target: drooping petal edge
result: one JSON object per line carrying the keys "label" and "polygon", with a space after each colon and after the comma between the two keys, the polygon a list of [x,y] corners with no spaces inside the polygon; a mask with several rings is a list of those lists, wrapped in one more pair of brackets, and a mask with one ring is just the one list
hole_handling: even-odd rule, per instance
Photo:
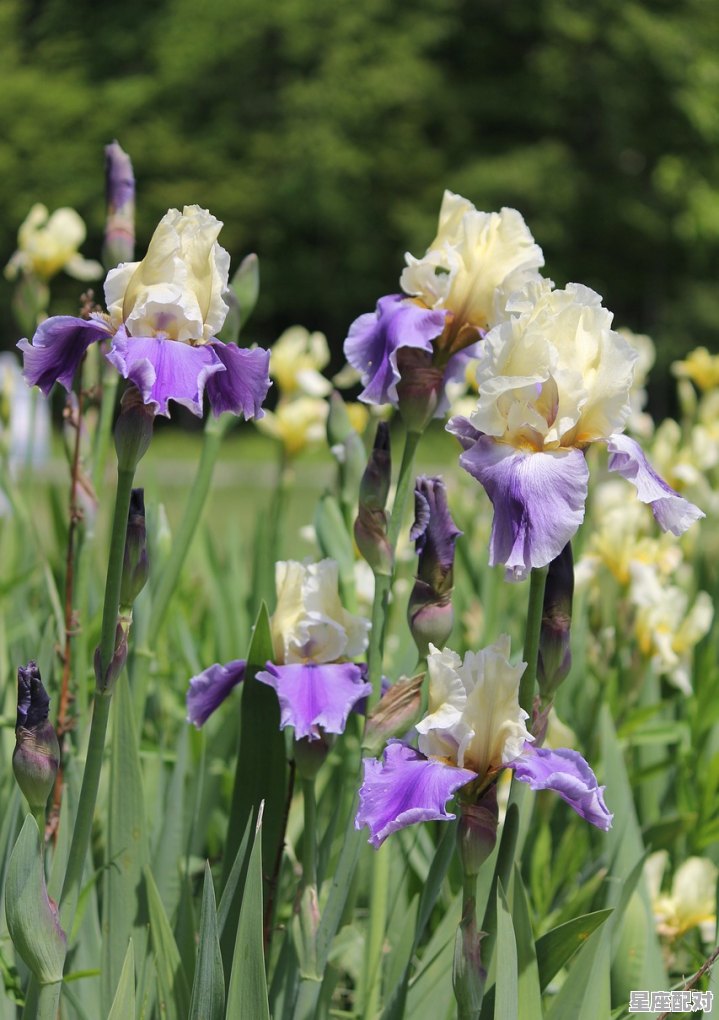
{"label": "drooping petal edge", "polygon": [[447,802],[456,791],[476,778],[476,773],[467,769],[461,769],[427,757],[400,741],[390,741],[385,749],[382,761],[372,758],[365,758],[363,783],[359,792],[359,806],[355,820],[355,829],[367,826],[370,832],[369,842],[377,849],[391,833],[412,824],[424,821],[452,819],[456,816],[446,810]]}
{"label": "drooping petal edge", "polygon": [[575,750],[535,748],[527,743],[522,754],[506,766],[513,770],[517,779],[528,784],[534,790],[552,789],[585,820],[606,832],[612,826],[613,815],[607,808],[603,795],[605,787],[599,785],[592,769],[581,755]]}
{"label": "drooping petal edge", "polygon": [[372,685],[364,680],[362,667],[353,663],[296,663],[276,666],[268,661],[264,671],[257,673],[257,680],[274,688],[277,694],[281,712],[280,727],[293,726],[296,739],[307,738],[311,740],[319,738],[318,727],[329,733],[341,734],[345,730],[349,713],[358,701],[371,693]]}
{"label": "drooping petal edge", "polygon": [[623,434],[616,434],[606,441],[609,454],[608,467],[609,471],[616,472],[636,487],[639,500],[650,505],[654,516],[662,530],[669,531],[678,536],[688,529],[695,521],[705,516],[700,509],[680,495],[666,483],[650,464],[638,442]]}
{"label": "drooping petal edge", "polygon": [[558,556],[574,535],[583,521],[589,474],[583,453],[577,449],[536,452],[522,451],[480,433],[479,438],[460,455],[459,464],[482,484],[495,507],[490,542],[490,565],[505,564],[508,580],[523,580],[532,568],[545,566]]}
{"label": "drooping petal edge", "polygon": [[85,319],[69,316],[53,316],[40,324],[33,337],[32,343],[25,338],[21,339],[16,346],[23,352],[25,380],[31,385],[37,385],[47,397],[55,382],[59,382],[68,392],[72,389],[74,375],[86,351],[91,344],[107,338],[111,335],[110,329],[104,322],[97,319]]}
{"label": "drooping petal edge", "polygon": [[214,664],[190,679],[186,697],[187,721],[193,724],[199,729],[209,717],[229,695],[236,685],[245,679],[246,660],[234,660],[225,664]]}
{"label": "drooping petal edge", "polygon": [[250,349],[237,347],[237,344],[213,340],[208,343],[227,370],[211,375],[207,380],[206,388],[213,415],[218,416],[224,412],[230,412],[236,415],[242,415],[246,420],[252,418],[258,419],[264,416],[262,405],[271,384],[269,373],[270,351],[260,348]]}

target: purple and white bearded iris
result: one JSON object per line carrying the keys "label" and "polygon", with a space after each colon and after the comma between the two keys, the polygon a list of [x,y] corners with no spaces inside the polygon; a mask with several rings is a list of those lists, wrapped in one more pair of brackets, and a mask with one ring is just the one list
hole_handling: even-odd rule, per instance
{"label": "purple and white bearded iris", "polygon": [[641,501],[649,503],[661,528],[679,534],[703,513],[672,490],[652,469],[637,442],[622,434],[630,412],[630,392],[636,353],[611,326],[612,314],[602,307],[600,295],[579,284],[570,284],[563,290],[554,290],[551,282],[543,279],[512,296],[506,307],[509,317],[490,331],[483,342],[477,372],[480,399],[470,418],[454,417],[447,426],[465,448],[459,464],[483,485],[495,510],[490,545],[490,565],[506,564],[508,579],[522,580],[532,568],[545,566],[557,557],[583,521],[589,474],[583,450],[593,442],[606,442],[610,454],[609,467],[633,483]]}
{"label": "purple and white bearded iris", "polygon": [[478,356],[477,343],[490,326],[503,318],[507,295],[535,277],[544,260],[519,211],[505,208],[498,213],[481,213],[467,200],[446,190],[442,201],[437,235],[424,256],[418,259],[408,253],[400,284],[404,292],[379,298],[375,312],[361,315],[350,328],[344,349],[348,362],[360,372],[364,389],[359,399],[372,404],[390,403],[401,407],[402,383],[423,371],[425,377],[418,384],[430,393],[431,413],[441,417],[447,406],[445,383],[463,378],[468,361]]}
{"label": "purple and white bearded iris", "polygon": [[58,315],[41,323],[31,342],[24,338],[17,346],[23,351],[25,379],[47,394],[56,381],[70,391],[73,377],[90,344],[107,340],[109,347],[106,357],[119,373],[138,388],[143,400],[156,414],[169,415],[168,402],[173,399],[201,417],[205,389],[214,415],[227,411],[249,418],[263,416],[261,405],[269,387],[269,352],[261,349],[248,350],[216,339],[229,309],[222,296],[227,289],[230,255],[216,242],[222,223],[198,206],[187,206],[180,212],[173,208],[160,220],[143,261],[124,263],[109,272],[104,285],[108,314],[97,313],[86,319]]}
{"label": "purple and white bearded iris", "polygon": [[[363,667],[349,660],[362,654],[368,643],[369,622],[346,611],[340,602],[338,564],[326,558],[318,563],[280,562],[276,564],[277,607],[270,620],[274,657],[255,678],[276,691],[280,705],[282,727],[293,726],[296,739],[320,740],[321,731],[338,734],[344,731],[350,711],[371,692]],[[239,660],[223,666],[217,663],[191,679],[187,697],[187,719],[199,728],[244,676],[246,662]]]}
{"label": "purple and white bearded iris", "polygon": [[586,820],[605,831],[611,826],[612,816],[604,803],[603,792],[587,762],[576,751],[535,749],[525,725],[527,714],[519,707],[518,694],[525,663],[509,664],[510,639],[505,635],[495,644],[476,653],[467,652],[463,661],[452,650],[431,648],[428,658],[429,686],[429,714],[416,727],[418,734],[418,751],[400,741],[389,741],[381,762],[373,758],[364,759],[364,776],[355,828],[369,827],[371,843],[377,849],[388,835],[414,822],[455,818],[447,809],[447,801],[457,791],[473,802],[479,789],[489,786],[503,768],[513,769],[516,778],[536,789],[552,789]]}

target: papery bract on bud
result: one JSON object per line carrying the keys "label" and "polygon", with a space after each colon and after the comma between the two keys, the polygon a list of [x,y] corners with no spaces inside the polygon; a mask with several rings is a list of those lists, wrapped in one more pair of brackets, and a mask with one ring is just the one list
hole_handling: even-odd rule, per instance
{"label": "papery bract on bud", "polygon": [[20,272],[33,275],[43,282],[49,280],[62,270],[78,280],[87,281],[99,278],[104,270],[98,262],[84,259],[77,251],[86,238],[86,228],[83,220],[74,209],[67,207],[58,209],[50,215],[46,207],[39,203],[33,206],[18,232],[18,247],[5,269],[5,276],[14,280]]}
{"label": "papery bract on bud", "polygon": [[570,672],[571,663],[570,635],[574,586],[574,570],[571,543],[567,543],[563,551],[549,565],[545,585],[537,667],[538,686],[543,700],[548,701],[552,699],[557,689]]}
{"label": "papery bract on bud", "polygon": [[24,667],[18,668],[18,697],[16,727],[16,743],[12,760],[14,774],[19,786],[32,809],[44,809],[54,785],[60,761],[60,752],[56,733],[48,718],[50,700],[44,687],[36,663],[31,661]]}
{"label": "papery bract on bud", "polygon": [[17,345],[24,353],[26,381],[48,392],[56,380],[69,390],[86,349],[94,342],[108,340],[107,360],[137,389],[154,414],[169,415],[168,402],[173,399],[200,417],[205,390],[215,416],[227,411],[249,418],[262,416],[261,405],[269,387],[269,351],[244,349],[217,339],[228,309],[223,297],[228,283],[229,255],[216,241],[222,224],[199,206],[186,206],[182,213],[173,208],[161,219],[142,261],[124,263],[109,272],[104,285],[108,314],[93,313],[88,320],[65,316],[53,317],[40,325],[31,343],[25,338]]}
{"label": "papery bract on bud", "polygon": [[388,538],[388,515],[385,509],[391,481],[391,450],[388,423],[380,422],[377,427],[374,443],[361,479],[358,504],[358,514],[354,524],[354,537],[360,552],[375,574],[391,575],[395,556]]}
{"label": "papery bract on bud", "polygon": [[133,488],[131,494],[125,545],[119,605],[121,609],[132,606],[137,597],[146,585],[149,571],[147,548],[144,495],[144,488]]}

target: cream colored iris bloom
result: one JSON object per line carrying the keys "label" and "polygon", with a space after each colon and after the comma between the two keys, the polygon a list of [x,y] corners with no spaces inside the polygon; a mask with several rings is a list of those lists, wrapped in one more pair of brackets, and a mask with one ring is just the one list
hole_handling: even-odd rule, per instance
{"label": "cream colored iris bloom", "polygon": [[309,445],[322,441],[326,435],[326,423],[328,412],[328,403],[321,399],[310,397],[299,397],[289,400],[280,400],[274,412],[265,411],[263,418],[256,420],[255,424],[260,431],[282,442],[287,456],[294,457],[304,450]]}
{"label": "cream colored iris bloom", "polygon": [[416,727],[419,734],[418,748],[425,756],[443,759],[462,768],[472,769],[481,777],[518,757],[523,751],[524,743],[533,739],[524,725],[528,715],[520,708],[518,700],[520,679],[526,667],[523,661],[514,666],[509,663],[510,639],[504,634],[496,643],[476,653],[467,652],[463,660],[447,647],[442,652],[431,644],[428,659],[429,687],[429,713]]}
{"label": "cream colored iris bloom", "polygon": [[686,359],[673,363],[672,370],[677,377],[691,379],[701,390],[705,391],[719,387],[719,354],[712,355],[705,347],[698,347],[687,355]]}
{"label": "cream colored iris bloom", "polygon": [[437,235],[422,258],[416,258],[409,253],[405,254],[406,266],[399,282],[406,294],[419,298],[428,308],[448,310],[453,313],[457,322],[484,329],[501,318],[508,295],[531,279],[539,278],[537,270],[545,263],[541,249],[535,242],[521,214],[514,209],[504,208],[498,213],[479,212],[467,199],[445,190],[440,211]]}
{"label": "cream colored iris bloom", "polygon": [[291,396],[300,393],[313,397],[327,396],[332,390],[331,382],[322,376],[321,371],[329,363],[330,353],[325,335],[320,332],[310,332],[302,326],[294,326],[287,329],[277,340],[271,349],[270,374],[277,383],[282,395]]}
{"label": "cream colored iris bloom", "polygon": [[717,867],[710,859],[691,856],[679,866],[675,872],[670,893],[661,893],[662,878],[668,861],[668,852],[663,850],[650,855],[646,862],[645,869],[657,929],[660,934],[671,939],[678,938],[696,926],[700,927],[703,941],[714,943],[716,927],[715,907],[716,901]]}
{"label": "cream colored iris bloom", "polygon": [[19,272],[29,273],[46,282],[62,270],[76,279],[86,281],[99,278],[103,273],[103,268],[98,262],[86,259],[77,251],[86,238],[86,228],[82,219],[73,208],[63,207],[50,214],[46,206],[38,203],[33,206],[18,232],[18,248],[5,268],[5,274],[8,279],[15,279]]}
{"label": "cream colored iris bloom", "polygon": [[124,263],[109,272],[105,284],[106,301],[113,327],[118,328],[124,324],[130,336],[170,339],[196,345],[207,343],[218,334],[229,311],[223,297],[228,285],[230,256],[216,241],[223,224],[206,210],[194,205],[168,211],[158,225],[151,239],[144,259],[140,262]]}
{"label": "cream colored iris bloom", "polygon": [[484,340],[478,373],[479,401],[469,421],[481,432],[521,449],[537,451],[582,447],[622,431],[630,412],[629,396],[636,354],[622,337],[611,329],[612,314],[602,306],[600,295],[579,284],[569,284],[565,290],[553,290],[551,281],[543,280],[514,295],[507,306],[513,317],[492,330]]}
{"label": "cream colored iris bloom", "polygon": [[704,591],[699,592],[693,604],[689,607],[689,597],[684,588],[664,583],[650,566],[634,563],[632,570],[631,600],[637,608],[635,627],[641,652],[653,661],[654,668],[685,694],[691,694],[691,667],[694,648],[710,630],[714,613],[711,597]]}
{"label": "cream colored iris bloom", "polygon": [[710,474],[719,464],[719,390],[705,395],[698,407],[699,419],[685,436],[681,427],[675,420],[667,418],[657,427],[652,448],[652,459],[658,471],[672,487],[713,515],[719,514],[719,492],[711,485]]}
{"label": "cream colored iris bloom", "polygon": [[300,663],[304,662],[325,663],[354,658],[362,653],[368,644],[369,621],[350,613],[342,606],[339,594],[339,568],[335,560],[325,559],[315,563],[302,563],[295,561],[281,561],[276,564],[275,573],[277,604],[271,620],[271,630],[276,664]]}

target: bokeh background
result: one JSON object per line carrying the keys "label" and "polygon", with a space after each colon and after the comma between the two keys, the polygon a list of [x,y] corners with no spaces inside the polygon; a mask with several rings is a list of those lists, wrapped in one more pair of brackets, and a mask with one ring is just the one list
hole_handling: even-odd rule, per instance
{"label": "bokeh background", "polygon": [[[17,227],[34,202],[75,206],[89,225],[84,255],[99,257],[104,210],[102,146],[116,137],[133,158],[138,184],[138,250],[141,254],[158,218],[171,206],[199,202],[225,222],[222,240],[236,264],[251,249],[261,255],[262,293],[251,327],[256,340],[267,345],[292,322],[327,332],[337,369],[348,324],[397,284],[405,249],[420,255],[433,238],[442,190],[448,186],[488,211],[508,204],[520,209],[546,254],[546,272],[560,285],[576,279],[599,290],[619,325],[651,334],[659,350],[650,393],[650,410],[658,417],[673,409],[668,364],[699,343],[716,350],[719,313],[719,6],[709,0],[599,0],[583,6],[571,0],[508,3],[504,0],[271,0],[160,0],[101,5],[94,0],[0,0],[0,251],[3,262],[13,254]],[[54,312],[76,310],[78,283],[62,277],[53,282]],[[8,283],[3,280],[0,301],[3,347],[15,344]]]}

